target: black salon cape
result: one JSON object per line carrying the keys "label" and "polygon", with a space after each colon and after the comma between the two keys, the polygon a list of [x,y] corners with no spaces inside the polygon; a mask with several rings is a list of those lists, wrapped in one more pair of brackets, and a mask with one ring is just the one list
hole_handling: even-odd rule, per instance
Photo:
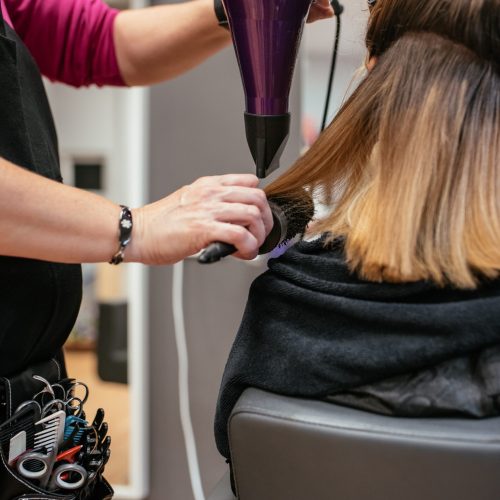
{"label": "black salon cape", "polygon": [[245,313],[224,372],[216,411],[215,432],[218,449],[223,456],[229,457],[227,424],[230,413],[244,389],[250,386],[289,396],[312,398],[323,398],[340,391],[426,368],[447,360],[470,354],[500,343],[500,280],[490,281],[475,291],[440,288],[426,282],[403,284],[375,283],[361,280],[349,271],[345,263],[342,244],[338,242],[326,247],[323,239],[313,242],[302,242],[289,249],[281,258],[269,260],[269,270],[255,280],[251,287]]}

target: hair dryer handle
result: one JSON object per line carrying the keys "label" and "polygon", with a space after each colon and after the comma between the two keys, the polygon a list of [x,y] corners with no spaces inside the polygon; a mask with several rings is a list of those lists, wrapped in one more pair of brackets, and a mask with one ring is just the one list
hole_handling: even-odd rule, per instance
{"label": "hair dryer handle", "polygon": [[337,0],[331,0],[330,2],[336,16],[338,16],[342,14],[344,10],[344,6]]}

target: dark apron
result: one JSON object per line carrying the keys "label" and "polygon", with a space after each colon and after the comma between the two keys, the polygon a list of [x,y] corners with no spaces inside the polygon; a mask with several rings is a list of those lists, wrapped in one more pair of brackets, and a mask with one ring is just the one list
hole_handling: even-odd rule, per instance
{"label": "dark apron", "polygon": [[[61,264],[0,256],[0,383],[0,412],[10,415],[20,402],[30,398],[33,393],[33,373],[41,374],[52,383],[65,375],[61,349],[73,326],[80,307],[82,286],[80,265]],[[0,156],[26,169],[58,182],[62,181],[59,165],[57,137],[52,116],[39,69],[25,45],[11,28],[5,24],[0,9]],[[88,487],[73,493],[61,494],[45,492],[15,475],[5,462],[5,456],[0,448],[0,500],[111,500],[113,491],[100,473]],[[1,388],[5,394],[2,402]]]}
{"label": "dark apron", "polygon": [[[19,373],[30,366],[50,359],[58,355],[76,320],[81,300],[81,269],[79,265],[58,264],[27,259],[0,256],[0,376],[4,377]],[[39,69],[25,45],[17,35],[4,21],[0,10],[0,156],[26,169],[58,182],[62,181],[60,173],[56,131]]]}

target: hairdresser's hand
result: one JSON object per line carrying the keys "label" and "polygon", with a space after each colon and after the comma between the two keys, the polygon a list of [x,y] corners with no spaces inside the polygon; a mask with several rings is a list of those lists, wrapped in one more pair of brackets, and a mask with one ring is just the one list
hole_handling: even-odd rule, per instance
{"label": "hairdresser's hand", "polygon": [[134,226],[131,243],[125,254],[126,260],[142,262],[146,264],[170,264],[197,253],[214,241],[220,241],[232,244],[238,249],[237,257],[248,259],[256,257],[259,248],[272,227],[272,215],[264,193],[258,186],[258,178],[249,174],[235,174],[213,177],[204,177],[170,195],[162,200],[133,211]]}
{"label": "hairdresser's hand", "polygon": [[310,9],[309,15],[307,21],[308,23],[314,22],[318,20],[330,18],[334,16],[334,12],[332,6],[331,8],[330,0],[315,0]]}

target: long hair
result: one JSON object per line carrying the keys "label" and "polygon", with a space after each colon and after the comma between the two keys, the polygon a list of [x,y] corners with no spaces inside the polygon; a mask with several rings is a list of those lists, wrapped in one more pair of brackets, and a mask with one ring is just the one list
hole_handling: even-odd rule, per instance
{"label": "long hair", "polygon": [[348,265],[366,280],[395,282],[429,280],[440,284],[473,289],[483,278],[498,278],[500,270],[500,0],[378,0],[370,15],[366,40],[369,56],[377,58],[377,64],[347,101],[331,124],[306,154],[288,171],[265,190],[270,195],[300,197],[305,187],[315,192],[332,208],[329,214],[317,222],[313,232],[328,232],[330,239],[343,238]]}

